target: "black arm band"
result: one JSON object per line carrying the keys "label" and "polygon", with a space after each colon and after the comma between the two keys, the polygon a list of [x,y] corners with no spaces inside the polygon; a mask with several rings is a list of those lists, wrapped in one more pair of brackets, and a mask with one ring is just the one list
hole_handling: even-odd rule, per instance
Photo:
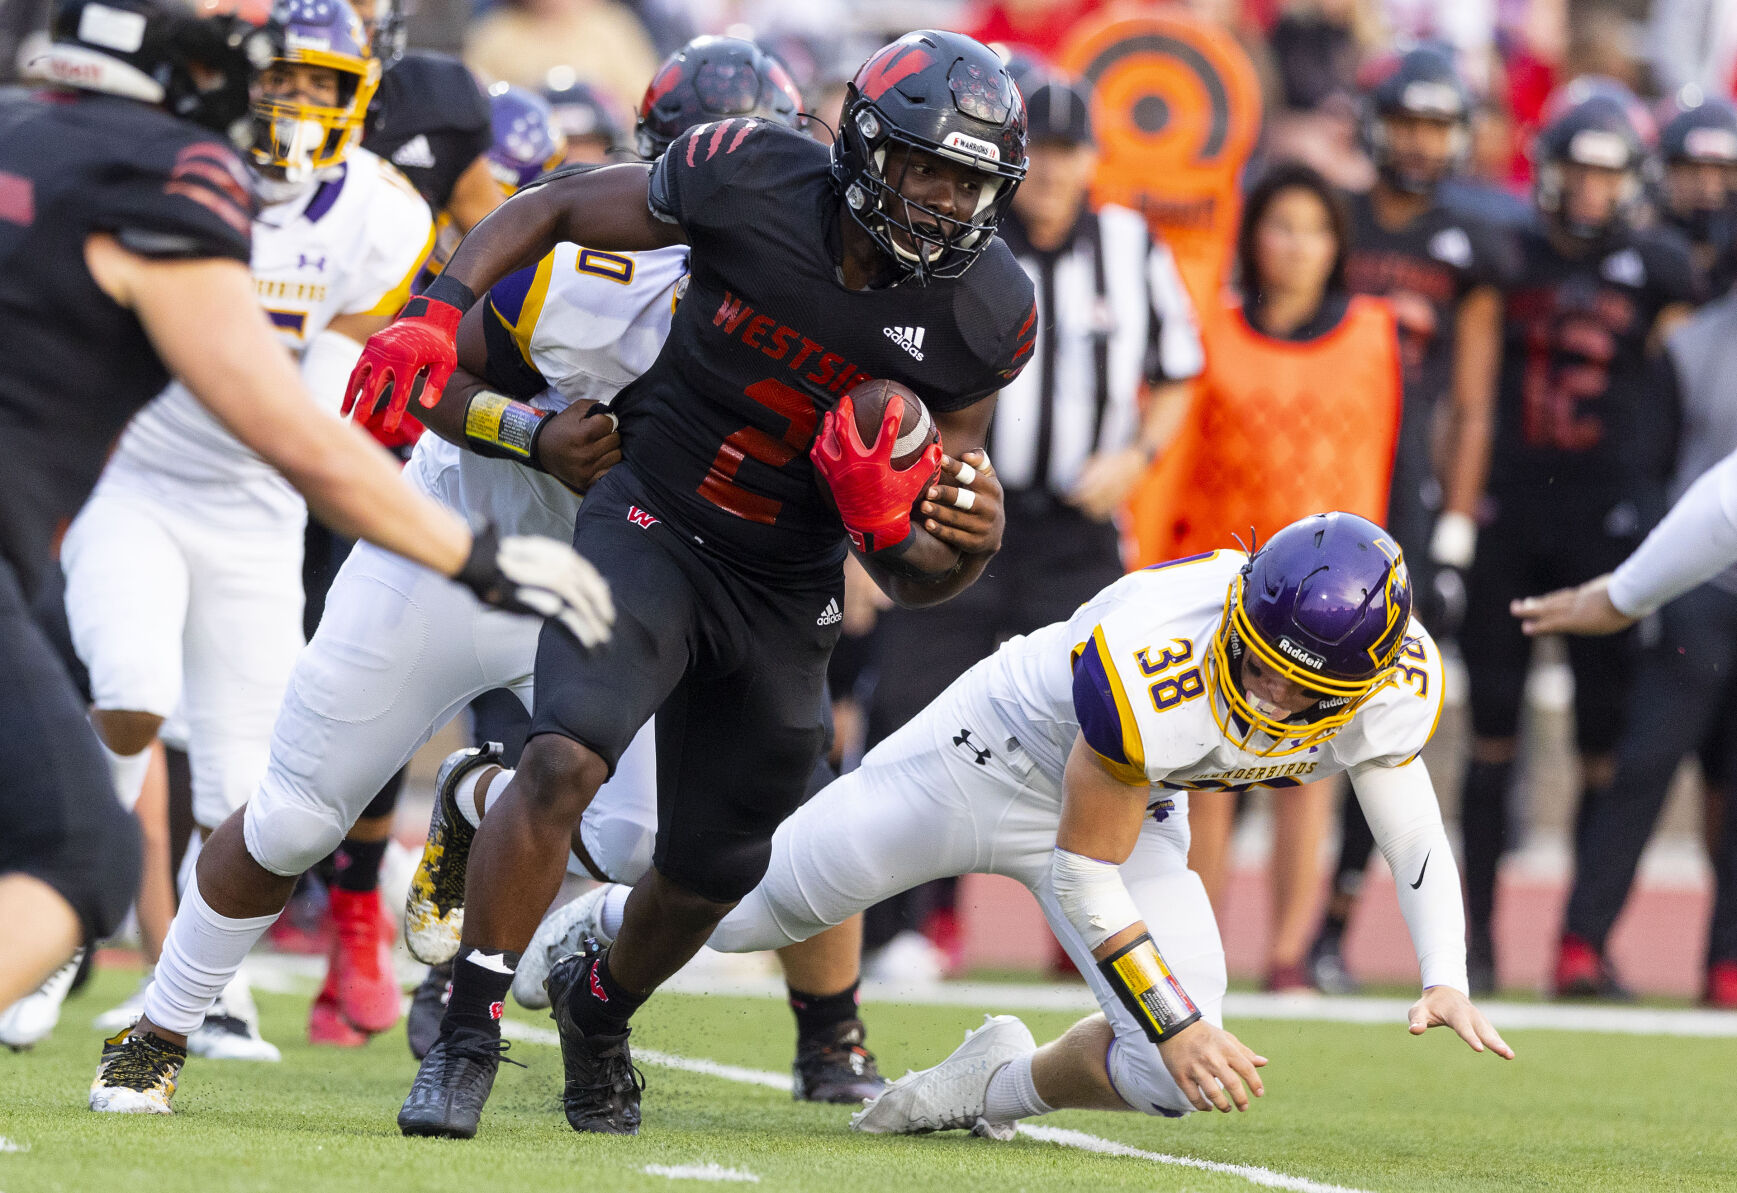
{"label": "black arm band", "polygon": [[1099,963],[1100,970],[1125,1006],[1135,1017],[1148,1037],[1156,1044],[1163,1043],[1200,1019],[1201,1014],[1163,960],[1149,934],[1143,934]]}
{"label": "black arm band", "polygon": [[466,438],[472,450],[480,455],[511,459],[540,470],[537,454],[537,440],[548,412],[488,390],[479,390],[467,401],[463,425]]}
{"label": "black arm band", "polygon": [[441,273],[422,292],[421,297],[453,306],[462,312],[468,311],[477,302],[477,296],[468,286],[447,273]]}

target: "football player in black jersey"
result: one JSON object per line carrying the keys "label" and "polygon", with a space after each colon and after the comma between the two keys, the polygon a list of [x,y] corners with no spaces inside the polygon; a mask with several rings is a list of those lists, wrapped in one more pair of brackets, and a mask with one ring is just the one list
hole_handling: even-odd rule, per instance
{"label": "football player in black jersey", "polygon": [[[565,547],[541,543],[530,567],[402,484],[392,463],[355,431],[317,414],[256,300],[248,268],[254,195],[237,149],[252,139],[249,90],[256,70],[274,55],[274,34],[228,16],[204,17],[171,0],[62,0],[54,16],[51,46],[33,67],[65,87],[3,100],[0,114],[0,342],[32,348],[0,354],[0,713],[34,748],[14,753],[0,800],[0,999],[9,1003],[63,961],[77,943],[111,932],[130,901],[138,870],[137,841],[118,805],[79,693],[28,606],[55,564],[56,540],[97,481],[110,445],[132,415],[176,375],[243,441],[280,469],[330,522],[455,577],[506,606],[532,599],[588,640],[608,634],[607,591],[594,572]],[[148,1101],[170,1084],[185,1054],[180,1041],[123,1034],[104,1053],[138,1077],[129,1093]],[[212,835],[206,850],[242,850],[239,815]]]}
{"label": "football player in black jersey", "polygon": [[1723,294],[1737,278],[1737,107],[1730,100],[1685,92],[1698,102],[1682,104],[1660,131],[1659,156],[1662,168],[1657,203],[1662,221],[1678,230],[1690,243],[1696,265],[1705,273],[1709,298]]}
{"label": "football player in black jersey", "polygon": [[[1488,467],[1496,375],[1501,351],[1501,293],[1510,249],[1505,236],[1482,219],[1444,203],[1440,187],[1456,172],[1470,150],[1472,99],[1446,48],[1426,44],[1380,64],[1368,97],[1364,139],[1378,172],[1373,188],[1350,199],[1353,233],[1346,260],[1346,281],[1353,292],[1380,295],[1390,303],[1399,326],[1405,403],[1392,479],[1387,525],[1407,555],[1415,589],[1435,606],[1429,625],[1451,633],[1464,602],[1461,574],[1472,562],[1476,537],[1475,516]],[[1329,992],[1344,993],[1353,988],[1340,947],[1374,844],[1357,800],[1347,798],[1341,805],[1341,844],[1331,901],[1306,963],[1312,983]]]}
{"label": "football player in black jersey", "polygon": [[[1671,229],[1634,227],[1629,213],[1640,195],[1647,115],[1627,90],[1603,79],[1571,83],[1551,104],[1534,148],[1537,224],[1518,231],[1518,275],[1506,298],[1497,416],[1484,525],[1467,585],[1467,611],[1460,639],[1469,677],[1473,744],[1461,792],[1473,994],[1493,990],[1495,975],[1491,930],[1497,872],[1508,819],[1508,792],[1530,650],[1508,603],[1525,594],[1573,585],[1611,569],[1633,549],[1658,511],[1671,457],[1675,411],[1661,408],[1647,374],[1663,337],[1702,294],[1686,243]],[[1581,761],[1582,804],[1606,798],[1631,668],[1626,637],[1571,639],[1566,646],[1574,676],[1576,739]]]}
{"label": "football player in black jersey", "polygon": [[[626,1043],[630,1016],[764,873],[772,830],[797,804],[821,740],[821,682],[836,635],[847,541],[896,600],[915,605],[943,601],[976,579],[999,543],[1000,504],[966,488],[978,469],[958,458],[983,444],[994,395],[1029,359],[1037,325],[1032,286],[993,230],[1024,170],[1025,113],[1017,88],[989,49],[958,34],[920,30],[876,52],[852,82],[833,151],[781,125],[737,117],[684,132],[652,166],[624,165],[560,175],[522,191],[468,237],[433,288],[368,345],[351,385],[368,407],[385,384],[400,408],[425,368],[425,404],[455,367],[454,332],[476,293],[565,240],[612,251],[690,244],[690,282],[658,360],[616,399],[624,459],[587,494],[574,539],[602,555],[627,627],[594,661],[544,635],[537,660],[534,728],[517,775],[474,839],[460,953],[443,1028],[398,1117],[406,1134],[473,1135],[498,1064],[498,1008],[518,958],[561,880],[571,828],[635,730],[658,711],[659,823],[653,875],[637,889],[611,950],[557,964],[548,984],[564,1047],[567,1119],[576,1130],[636,1133],[640,1101]],[[861,377],[892,378],[924,396],[952,460],[898,471],[891,466],[894,419],[865,447],[847,394]],[[936,517],[947,501],[970,510],[962,527]]]}

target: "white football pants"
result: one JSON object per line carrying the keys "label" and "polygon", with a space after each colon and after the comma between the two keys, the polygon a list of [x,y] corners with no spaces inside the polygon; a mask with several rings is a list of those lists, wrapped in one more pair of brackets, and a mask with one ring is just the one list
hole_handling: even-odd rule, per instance
{"label": "white football pants", "polygon": [[[248,807],[244,825],[247,850],[264,868],[285,876],[301,873],[334,849],[390,776],[474,697],[493,688],[508,687],[529,707],[540,619],[504,613],[482,605],[470,592],[433,572],[366,543],[358,543],[336,576],[317,633],[297,658],[270,741],[269,765]],[[588,850],[607,873],[639,874],[648,867],[656,826],[653,745],[649,731],[642,731],[586,814],[585,839]]]}
{"label": "white football pants", "polygon": [[[1036,897],[1053,931],[1085,979],[1116,1034],[1106,1065],[1114,1086],[1131,1108],[1149,1114],[1184,1114],[1193,1108],[1136,1021],[1105,981],[1084,942],[1060,910],[1049,880],[1061,800],[1059,776],[1041,774],[987,701],[969,698],[964,680],[957,682],[921,714],[866,755],[860,768],[831,784],[781,825],[773,836],[771,864],[763,881],[721,923],[708,944],[724,952],[771,950],[808,938],[889,896],[932,879],[972,873],[1002,874],[1023,883]],[[1206,1019],[1221,1024],[1227,971],[1217,925],[1201,882],[1186,866],[1189,840],[1186,796],[1177,791],[1162,820],[1149,819],[1121,875],[1161,954]],[[954,743],[962,728],[991,754],[982,764],[976,747]]]}
{"label": "white football pants", "polygon": [[301,645],[303,519],[262,514],[252,525],[233,517],[218,525],[196,508],[158,500],[129,488],[100,484],[67,531],[62,550],[67,612],[75,648],[88,670],[97,709],[140,711],[166,718],[181,710],[191,762],[195,819],[202,827],[215,827],[251,796],[265,768],[273,721]]}

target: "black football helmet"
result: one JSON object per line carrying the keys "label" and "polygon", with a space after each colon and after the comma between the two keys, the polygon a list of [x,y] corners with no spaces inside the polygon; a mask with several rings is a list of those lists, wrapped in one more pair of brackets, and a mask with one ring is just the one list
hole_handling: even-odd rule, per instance
{"label": "black football helmet", "polygon": [[[951,32],[920,30],[908,34],[871,55],[848,85],[832,155],[832,173],[853,218],[897,265],[917,282],[960,276],[988,245],[1026,170],[1027,120],[1023,98],[1011,74],[993,50],[966,36]],[[947,217],[904,199],[886,173],[887,150],[896,145],[931,153],[974,168],[986,177],[977,205],[968,218]],[[896,228],[920,249],[905,249],[891,236]],[[912,216],[921,216],[934,230],[918,230]]]}
{"label": "black football helmet", "polygon": [[[1606,235],[1616,223],[1626,221],[1642,190],[1642,176],[1655,135],[1651,119],[1630,90],[1611,79],[1587,75],[1559,90],[1546,104],[1543,125],[1532,146],[1534,170],[1534,200],[1537,207],[1562,232],[1579,239],[1596,240]],[[1624,176],[1617,206],[1606,220],[1591,225],[1573,217],[1565,200],[1564,166],[1578,165],[1617,171]]]}
{"label": "black football helmet", "polygon": [[[1473,99],[1447,48],[1427,43],[1377,63],[1367,91],[1363,128],[1366,148],[1383,181],[1406,194],[1428,194],[1463,163],[1471,145],[1470,127]],[[1441,122],[1453,126],[1448,160],[1420,169],[1416,163],[1402,161],[1391,146],[1385,120],[1398,117]]]}
{"label": "black football helmet", "polygon": [[693,126],[720,119],[749,116],[769,119],[797,129],[805,126],[800,93],[788,71],[776,58],[751,41],[735,37],[701,36],[690,41],[665,60],[641,100],[636,123],[636,148],[641,157],[650,160],[660,156],[672,141]]}
{"label": "black football helmet", "polygon": [[281,30],[269,23],[262,26],[238,16],[179,0],[59,0],[51,18],[49,47],[25,66],[29,76],[70,87],[120,96],[160,106],[171,113],[227,137],[239,151],[251,147],[250,86],[254,76],[281,52]]}
{"label": "black football helmet", "polygon": [[1737,223],[1737,105],[1720,97],[1705,97],[1696,89],[1687,89],[1677,100],[1675,114],[1667,120],[1660,132],[1660,155],[1666,175],[1673,166],[1716,167],[1724,179],[1722,187],[1709,185],[1709,181],[1691,176],[1686,189],[1667,176],[1659,179],[1659,206],[1663,217],[1686,233],[1693,243],[1730,243],[1733,239],[1733,225]]}
{"label": "black football helmet", "polygon": [[380,60],[383,68],[390,66],[403,56],[407,45],[407,17],[404,0],[376,0],[372,16],[364,21],[370,41],[371,54]]}

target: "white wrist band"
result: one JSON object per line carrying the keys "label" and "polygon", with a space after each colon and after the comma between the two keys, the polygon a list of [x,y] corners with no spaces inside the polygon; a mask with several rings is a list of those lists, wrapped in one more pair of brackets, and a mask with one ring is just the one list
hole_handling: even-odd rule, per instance
{"label": "white wrist band", "polygon": [[1469,567],[1474,560],[1478,529],[1476,521],[1468,515],[1455,511],[1445,511],[1436,521],[1429,548],[1431,560],[1438,564],[1463,570]]}

